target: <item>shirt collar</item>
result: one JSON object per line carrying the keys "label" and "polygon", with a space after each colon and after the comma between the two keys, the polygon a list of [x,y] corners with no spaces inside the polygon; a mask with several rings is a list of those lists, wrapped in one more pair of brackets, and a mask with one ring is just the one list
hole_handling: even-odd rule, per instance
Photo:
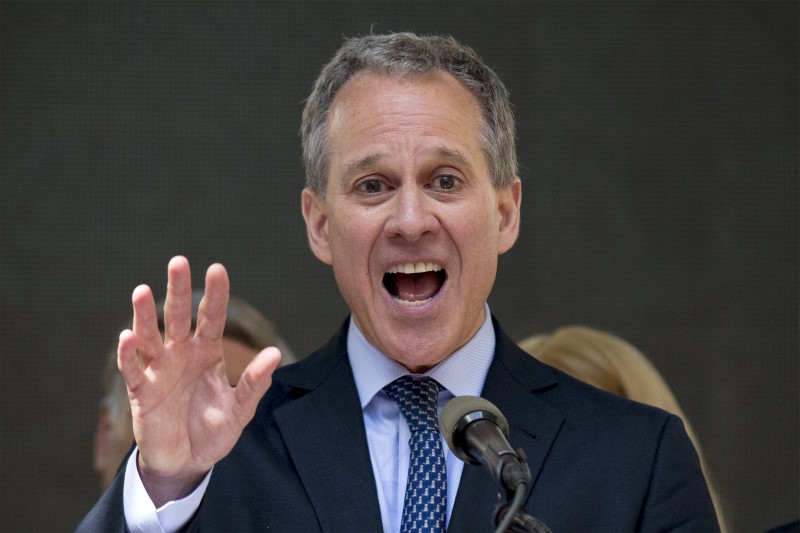
{"label": "shirt collar", "polygon": [[[488,304],[484,304],[484,322],[474,336],[462,347],[424,374],[435,379],[454,396],[472,395],[479,396],[495,351],[495,335]],[[349,322],[347,345],[348,354],[363,410],[377,393],[385,386],[401,376],[409,374],[408,370],[370,344],[351,318]]]}

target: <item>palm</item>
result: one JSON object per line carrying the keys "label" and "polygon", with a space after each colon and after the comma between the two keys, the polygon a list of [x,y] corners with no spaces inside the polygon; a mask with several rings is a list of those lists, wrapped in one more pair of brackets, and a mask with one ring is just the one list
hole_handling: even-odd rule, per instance
{"label": "palm", "polygon": [[218,459],[229,451],[242,429],[231,414],[234,393],[228,385],[220,368],[222,364],[221,349],[213,343],[200,339],[193,338],[182,342],[169,342],[158,357],[153,359],[144,369],[148,379],[130,393],[135,437],[141,450],[158,452],[144,456],[150,466],[163,475],[186,469],[207,471]]}

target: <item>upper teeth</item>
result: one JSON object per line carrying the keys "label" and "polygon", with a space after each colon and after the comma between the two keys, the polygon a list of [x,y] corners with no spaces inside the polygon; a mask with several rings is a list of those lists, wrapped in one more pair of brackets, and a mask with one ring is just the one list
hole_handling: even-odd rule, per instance
{"label": "upper teeth", "polygon": [[417,262],[415,263],[406,263],[393,266],[389,268],[388,273],[402,273],[407,274],[422,273],[432,271],[441,271],[441,266],[435,263],[429,262]]}

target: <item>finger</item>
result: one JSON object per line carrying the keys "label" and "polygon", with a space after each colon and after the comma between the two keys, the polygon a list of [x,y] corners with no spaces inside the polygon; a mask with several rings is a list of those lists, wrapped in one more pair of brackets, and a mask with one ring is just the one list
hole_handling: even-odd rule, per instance
{"label": "finger", "polygon": [[279,350],[274,347],[268,347],[261,351],[247,366],[234,390],[238,406],[237,416],[243,428],[252,418],[258,403],[272,383],[272,375],[279,363],[281,355]]}
{"label": "finger", "polygon": [[196,336],[211,340],[217,340],[222,338],[226,320],[229,295],[229,281],[226,269],[223,265],[217,263],[212,265],[207,269],[205,292],[198,309],[196,332]]}
{"label": "finger", "polygon": [[137,347],[140,351],[143,357],[147,360],[160,354],[163,347],[163,340],[159,329],[156,310],[152,292],[150,288],[146,285],[140,285],[134,289],[132,296],[132,300],[134,315],[132,332],[135,336]]}
{"label": "finger", "polygon": [[131,330],[125,330],[120,334],[117,353],[117,365],[130,391],[136,391],[145,379],[145,374],[139,362],[139,358],[137,353],[136,336]]}
{"label": "finger", "polygon": [[187,258],[180,256],[176,256],[170,260],[168,267],[168,276],[167,295],[164,306],[164,333],[165,341],[170,340],[179,342],[187,339],[191,330],[192,314],[192,296],[190,267]]}

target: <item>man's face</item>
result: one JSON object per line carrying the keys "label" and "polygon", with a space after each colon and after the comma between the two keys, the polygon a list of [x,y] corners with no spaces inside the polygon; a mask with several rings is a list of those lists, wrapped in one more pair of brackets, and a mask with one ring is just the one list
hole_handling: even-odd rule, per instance
{"label": "man's face", "polygon": [[520,183],[497,190],[492,186],[488,164],[479,140],[480,112],[476,99],[454,78],[446,73],[401,79],[364,71],[349,81],[337,95],[329,115],[328,135],[330,143],[326,196],[322,199],[306,189],[303,193],[303,209],[312,250],[321,261],[332,265],[337,284],[360,330],[373,345],[415,373],[430,368],[465,344],[479,328],[484,318],[484,305],[495,279],[498,255],[510,249],[517,237],[521,192]]}
{"label": "man's face", "polygon": [[236,385],[245,369],[260,350],[251,347],[236,339],[229,337],[223,337],[222,341],[225,364],[225,372],[231,385]]}

